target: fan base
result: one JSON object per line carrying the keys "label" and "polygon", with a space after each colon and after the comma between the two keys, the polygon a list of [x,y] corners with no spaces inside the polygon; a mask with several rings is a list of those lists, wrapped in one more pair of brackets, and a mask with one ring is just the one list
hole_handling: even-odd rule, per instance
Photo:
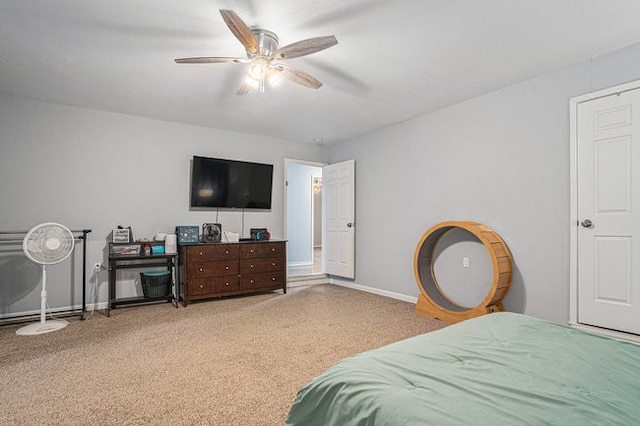
{"label": "fan base", "polygon": [[48,320],[48,321],[31,324],[22,327],[15,331],[17,335],[36,335],[43,334],[59,330],[64,328],[68,325],[67,321],[63,320]]}

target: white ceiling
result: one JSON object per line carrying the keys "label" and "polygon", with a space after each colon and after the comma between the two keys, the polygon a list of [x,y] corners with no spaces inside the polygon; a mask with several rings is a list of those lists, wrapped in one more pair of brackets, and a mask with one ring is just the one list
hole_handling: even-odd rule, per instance
{"label": "white ceiling", "polygon": [[[0,0],[0,93],[8,95],[308,142],[321,137],[325,143],[344,141],[381,128],[532,77],[640,41],[640,0],[275,0],[222,1],[218,0]],[[308,72],[325,84],[317,91],[285,81],[278,87],[240,97],[234,93],[248,65],[236,64],[175,64],[174,58],[197,56],[245,56],[244,48],[228,29],[219,13],[220,8],[232,9],[251,27],[261,27],[278,33],[281,46],[306,38],[335,34],[340,44],[309,56],[288,60],[291,65]]]}

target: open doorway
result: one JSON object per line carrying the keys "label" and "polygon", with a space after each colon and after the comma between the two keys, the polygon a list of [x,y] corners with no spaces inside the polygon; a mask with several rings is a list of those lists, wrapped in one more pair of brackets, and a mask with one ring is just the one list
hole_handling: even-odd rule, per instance
{"label": "open doorway", "polygon": [[285,234],[288,241],[287,258],[287,268],[289,276],[298,276],[322,274],[322,168],[325,164],[296,160],[285,159],[286,205]]}

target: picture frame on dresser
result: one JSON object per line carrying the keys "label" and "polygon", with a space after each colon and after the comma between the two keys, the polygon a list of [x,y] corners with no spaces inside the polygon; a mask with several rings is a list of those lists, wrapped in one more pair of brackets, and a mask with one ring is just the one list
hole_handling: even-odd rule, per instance
{"label": "picture frame on dresser", "polygon": [[130,237],[130,230],[128,229],[113,229],[112,234],[112,242],[115,243],[127,243],[131,242]]}
{"label": "picture frame on dresser", "polygon": [[250,239],[253,240],[259,241],[260,240],[269,240],[270,236],[267,228],[251,228],[250,231]]}

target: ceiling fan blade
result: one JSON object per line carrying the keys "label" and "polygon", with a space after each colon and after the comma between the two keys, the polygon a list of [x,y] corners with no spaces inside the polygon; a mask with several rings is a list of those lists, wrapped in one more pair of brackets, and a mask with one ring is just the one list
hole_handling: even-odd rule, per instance
{"label": "ceiling fan blade", "polygon": [[280,64],[276,64],[272,69],[280,72],[282,76],[288,79],[293,82],[312,89],[318,89],[324,84],[311,75],[305,72],[295,68],[286,65]]}
{"label": "ceiling fan blade", "polygon": [[299,57],[311,54],[331,47],[339,43],[334,35],[329,36],[325,36],[307,39],[296,42],[278,49],[274,55],[274,58],[279,59],[286,59]]}
{"label": "ceiling fan blade", "polygon": [[254,35],[249,28],[236,13],[231,10],[221,9],[219,10],[226,24],[237,39],[242,43],[246,50],[252,54],[256,54],[258,51],[258,43]]}
{"label": "ceiling fan blade", "polygon": [[175,59],[175,62],[180,64],[185,63],[189,64],[200,63],[248,63],[250,60],[247,58],[223,57],[193,57],[189,58],[181,58]]}

